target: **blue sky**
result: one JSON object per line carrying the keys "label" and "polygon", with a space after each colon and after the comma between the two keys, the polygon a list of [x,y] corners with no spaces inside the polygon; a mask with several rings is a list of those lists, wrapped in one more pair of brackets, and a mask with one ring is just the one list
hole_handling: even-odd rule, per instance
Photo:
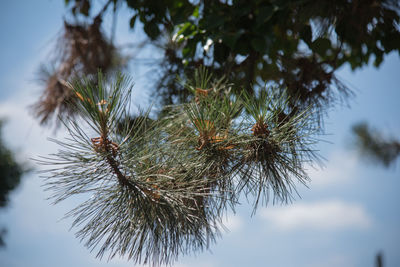
{"label": "blue sky", "polygon": [[[251,207],[244,202],[237,210],[236,215],[229,214],[224,222],[230,231],[223,234],[220,240],[207,251],[183,257],[173,266],[211,267],[216,266],[270,266],[279,267],[302,266],[374,266],[374,256],[379,250],[384,252],[385,267],[400,266],[399,244],[400,240],[400,193],[400,173],[399,166],[385,169],[362,160],[352,147],[350,129],[354,123],[365,120],[390,135],[399,136],[400,130],[399,109],[400,59],[398,54],[390,54],[379,69],[369,67],[352,73],[347,66],[338,71],[338,76],[354,90],[356,96],[349,100],[349,107],[335,107],[326,119],[327,141],[318,145],[322,155],[327,159],[324,169],[307,168],[312,180],[308,189],[299,185],[300,197],[290,205],[262,207],[251,218]],[[30,158],[55,152],[58,147],[47,141],[47,137],[63,138],[62,130],[55,133],[52,129],[40,127],[28,108],[37,99],[42,87],[35,82],[35,73],[40,63],[45,61],[62,26],[62,17],[65,13],[62,0],[20,1],[0,1],[0,35],[2,39],[0,46],[0,117],[7,117],[7,123],[2,132],[7,143],[17,154],[19,159],[33,164]],[[25,176],[20,188],[12,193],[10,207],[0,212],[0,224],[9,228],[6,238],[7,248],[0,251],[0,265],[9,267],[96,266],[135,266],[122,258],[100,261],[77,240],[69,229],[70,221],[59,219],[76,204],[77,200],[68,200],[54,207],[45,199],[49,195],[41,189],[42,181],[38,174],[33,172]],[[146,99],[148,93],[143,89],[146,77],[140,69],[132,68],[128,72],[136,82],[136,99]],[[122,43],[136,40],[135,33],[129,33],[127,14],[121,13],[119,21],[118,42]],[[148,101],[137,104],[147,106]]]}

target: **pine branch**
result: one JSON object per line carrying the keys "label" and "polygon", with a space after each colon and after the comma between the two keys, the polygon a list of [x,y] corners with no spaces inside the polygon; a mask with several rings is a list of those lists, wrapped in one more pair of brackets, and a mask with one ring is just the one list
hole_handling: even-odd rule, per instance
{"label": "pine branch", "polygon": [[215,80],[203,68],[195,73],[194,83],[184,84],[193,93],[192,102],[166,107],[163,117],[153,121],[148,118],[146,113],[131,121],[128,113],[131,87],[128,79],[120,75],[111,83],[107,83],[99,73],[97,82],[86,79],[69,84],[79,101],[71,103],[81,116],[80,122],[69,118],[64,122],[71,136],[68,142],[55,141],[64,148],[49,158],[41,158],[40,163],[55,166],[47,172],[47,189],[52,191],[56,203],[77,194],[92,194],[89,199],[66,215],[74,217],[73,227],[79,227],[77,234],[90,249],[99,248],[97,256],[101,257],[108,252],[110,257],[126,255],[136,263],[171,264],[179,255],[201,251],[207,248],[218,236],[222,217],[228,209],[234,210],[242,193],[253,199],[254,213],[260,203],[266,205],[272,193],[274,201],[290,201],[298,183],[306,184],[309,179],[303,168],[304,162],[314,162],[317,157],[311,146],[316,142],[312,136],[317,131],[310,126],[312,115],[308,110],[289,116],[281,116],[290,108],[286,95],[276,96],[266,89],[257,95],[246,95],[235,97],[231,92],[232,86],[223,79]]}

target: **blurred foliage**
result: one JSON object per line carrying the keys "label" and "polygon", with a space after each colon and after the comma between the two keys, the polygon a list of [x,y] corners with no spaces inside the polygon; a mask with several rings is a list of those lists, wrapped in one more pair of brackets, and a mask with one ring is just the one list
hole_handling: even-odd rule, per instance
{"label": "blurred foliage", "polygon": [[400,154],[400,141],[397,139],[384,137],[382,133],[376,129],[369,127],[367,123],[363,122],[353,126],[353,132],[356,137],[356,144],[362,155],[378,163],[382,163],[386,168],[395,163]]}
{"label": "blurred foliage", "polygon": [[64,116],[73,114],[65,103],[77,99],[64,85],[66,81],[88,75],[95,75],[99,68],[105,73],[124,67],[127,59],[112,42],[115,31],[115,23],[109,39],[100,29],[103,19],[112,10],[114,24],[117,10],[123,8],[130,10],[132,15],[127,22],[132,29],[142,27],[150,43],[161,49],[165,58],[154,62],[159,68],[151,73],[151,83],[162,105],[186,102],[191,93],[177,81],[175,77],[189,77],[200,65],[206,65],[216,77],[225,77],[237,85],[236,94],[243,90],[251,94],[258,85],[273,84],[277,90],[286,90],[290,97],[290,114],[308,108],[311,104],[320,120],[327,109],[334,104],[345,101],[353,92],[335,76],[335,71],[348,62],[353,70],[373,63],[377,68],[383,62],[384,56],[394,51],[400,52],[399,12],[400,6],[398,0],[340,0],[336,1],[288,0],[200,0],[196,1],[182,0],[111,0],[100,2],[89,0],[65,0],[70,22],[65,22],[64,33],[55,57],[56,64],[47,68],[43,79],[46,89],[40,100],[33,106],[42,123],[47,123],[53,114]]}
{"label": "blurred foliage", "polygon": [[[162,64],[164,74],[159,80],[157,88],[165,104],[183,100],[189,96],[187,90],[177,84],[175,79],[177,74],[181,77],[191,72],[201,64],[212,68],[212,72],[219,77],[226,76],[239,87],[251,92],[253,83],[272,82],[282,85],[276,88],[287,88],[293,102],[292,106],[307,107],[312,104],[321,109],[351,92],[335,76],[335,70],[348,62],[353,70],[366,65],[372,60],[377,67],[382,63],[384,56],[393,51],[400,51],[399,14],[399,2],[395,0],[341,0],[337,1],[285,0],[259,0],[203,1],[173,0],[160,1],[154,0],[113,0],[106,4],[121,2],[134,12],[129,22],[131,28],[138,27],[139,20],[148,38],[162,47],[165,53],[165,59]],[[89,17],[94,1],[88,0],[67,0],[66,2],[75,16],[81,15]]]}
{"label": "blurred foliage", "polygon": [[[12,152],[7,148],[3,142],[2,137],[0,132],[0,178],[1,176],[0,185],[0,206],[1,208],[5,207],[8,203],[8,196],[9,192],[16,188],[20,182],[23,171],[22,167],[16,162]],[[0,121],[0,131],[4,123]]]}
{"label": "blurred foliage", "polygon": [[[22,175],[24,173],[24,169],[17,163],[14,157],[12,152],[7,148],[3,141],[1,133],[2,127],[4,122],[0,120],[0,208],[5,208],[9,201],[9,195],[11,191],[12,191],[20,184]],[[0,231],[0,246],[5,246],[4,240],[4,236],[6,231],[3,227]]]}

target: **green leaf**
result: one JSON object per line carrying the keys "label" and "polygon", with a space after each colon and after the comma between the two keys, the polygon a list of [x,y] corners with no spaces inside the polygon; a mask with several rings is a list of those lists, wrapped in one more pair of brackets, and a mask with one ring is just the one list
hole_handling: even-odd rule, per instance
{"label": "green leaf", "polygon": [[195,54],[196,50],[196,46],[197,44],[196,40],[192,39],[188,39],[187,45],[183,48],[182,53],[183,57],[186,58],[193,58]]}
{"label": "green leaf", "polygon": [[192,14],[193,17],[198,18],[199,16],[199,6],[197,6],[194,10]]}
{"label": "green leaf", "polygon": [[251,46],[257,51],[261,53],[263,53],[266,49],[266,43],[264,38],[260,37],[256,37],[251,40]]}
{"label": "green leaf", "polygon": [[312,40],[312,30],[310,25],[305,25],[300,32],[300,37],[306,44],[310,45]]}
{"label": "green leaf", "polygon": [[321,55],[325,55],[327,50],[331,48],[331,42],[329,39],[320,37],[322,38],[320,38],[316,39],[311,45],[311,49],[315,52]]}
{"label": "green leaf", "polygon": [[379,67],[382,62],[383,62],[384,56],[382,52],[381,53],[377,53],[375,54],[375,58],[374,63],[373,63],[375,67]]}
{"label": "green leaf", "polygon": [[86,16],[89,16],[90,4],[90,2],[86,0],[81,4],[80,11],[80,13]]}
{"label": "green leaf", "polygon": [[234,51],[239,54],[245,56],[248,54],[251,49],[253,49],[250,45],[247,39],[248,38],[246,34],[244,34],[240,36],[240,37],[237,41],[235,45]]}
{"label": "green leaf", "polygon": [[261,25],[269,21],[277,10],[278,10],[276,6],[266,6],[259,9],[258,12],[259,13],[256,20],[257,21],[257,25]]}
{"label": "green leaf", "polygon": [[178,26],[179,30],[177,33],[179,35],[183,34],[186,38],[187,37],[191,35],[192,35],[196,28],[195,27],[191,22],[188,22],[181,24]]}
{"label": "green leaf", "polygon": [[144,30],[149,37],[153,40],[154,40],[159,36],[160,32],[160,31],[156,23],[152,21],[150,21],[144,25]]}
{"label": "green leaf", "polygon": [[186,22],[191,19],[190,18],[190,17],[195,15],[196,12],[195,7],[193,7],[190,3],[182,1],[173,1],[174,3],[168,9],[170,17],[171,22],[175,25],[177,25]]}
{"label": "green leaf", "polygon": [[216,61],[221,63],[226,61],[228,56],[229,56],[229,48],[225,45],[222,43],[216,43],[214,46],[214,57]]}
{"label": "green leaf", "polygon": [[219,27],[219,26],[224,24],[225,20],[226,19],[222,16],[220,16],[213,14],[212,14],[205,18],[204,19],[204,26],[207,30],[207,28],[212,29]]}
{"label": "green leaf", "polygon": [[136,21],[136,19],[138,15],[137,14],[133,16],[132,16],[130,20],[130,23],[129,24],[131,29],[134,28],[135,23]]}
{"label": "green leaf", "polygon": [[228,46],[233,49],[237,41],[240,36],[241,33],[238,31],[235,33],[229,33],[222,35],[221,40],[222,38],[223,43],[227,45]]}

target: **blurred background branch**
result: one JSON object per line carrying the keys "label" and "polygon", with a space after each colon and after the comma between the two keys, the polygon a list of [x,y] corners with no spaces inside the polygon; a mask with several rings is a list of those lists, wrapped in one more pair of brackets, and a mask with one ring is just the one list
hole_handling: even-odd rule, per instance
{"label": "blurred background branch", "polygon": [[360,153],[363,158],[371,160],[376,163],[381,164],[386,167],[388,167],[395,164],[397,159],[400,155],[400,143],[399,139],[385,136],[382,131],[379,130],[370,126],[365,122],[361,122],[353,126],[352,130],[355,137],[355,143]]}

